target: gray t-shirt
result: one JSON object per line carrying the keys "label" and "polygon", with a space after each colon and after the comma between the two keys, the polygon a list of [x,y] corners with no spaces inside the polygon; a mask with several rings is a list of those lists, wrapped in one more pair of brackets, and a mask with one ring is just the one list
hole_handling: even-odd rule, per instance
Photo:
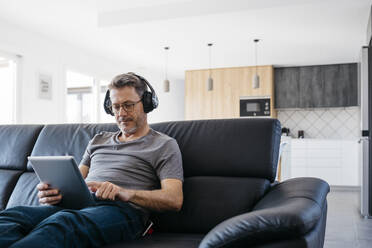
{"label": "gray t-shirt", "polygon": [[[150,129],[147,135],[135,140],[126,142],[121,142],[118,138],[120,131],[116,132],[102,132],[96,135],[89,143],[80,163],[90,167],[86,181],[108,181],[126,189],[147,190],[151,190],[160,189],[160,181],[169,178],[183,180],[182,157],[176,140],[166,135],[151,129]],[[142,207],[136,206],[147,214],[149,212]]]}

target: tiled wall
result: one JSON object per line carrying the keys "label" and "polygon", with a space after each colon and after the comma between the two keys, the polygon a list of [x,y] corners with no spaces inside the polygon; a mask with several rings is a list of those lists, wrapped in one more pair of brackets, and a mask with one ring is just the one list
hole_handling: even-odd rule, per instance
{"label": "tiled wall", "polygon": [[360,107],[348,107],[346,108],[324,108],[304,109],[282,110],[277,111],[279,120],[280,120],[282,127],[289,127],[291,136],[297,138],[298,130],[304,130],[305,138],[334,139],[356,139],[360,137]]}

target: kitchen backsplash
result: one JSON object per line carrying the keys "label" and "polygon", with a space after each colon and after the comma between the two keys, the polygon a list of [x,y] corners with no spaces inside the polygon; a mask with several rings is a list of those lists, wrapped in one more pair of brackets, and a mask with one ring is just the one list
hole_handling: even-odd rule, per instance
{"label": "kitchen backsplash", "polygon": [[298,134],[298,130],[304,130],[304,134],[305,138],[336,139],[355,139],[360,137],[360,107],[347,107],[345,108],[327,108],[305,109],[299,109],[277,110],[279,120],[280,120],[282,127],[286,127],[290,129],[290,136],[297,138]]}

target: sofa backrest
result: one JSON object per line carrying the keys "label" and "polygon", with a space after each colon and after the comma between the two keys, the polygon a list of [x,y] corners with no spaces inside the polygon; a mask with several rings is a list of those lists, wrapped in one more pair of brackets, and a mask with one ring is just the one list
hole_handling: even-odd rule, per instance
{"label": "sofa backrest", "polygon": [[[229,119],[227,120],[209,120],[170,122],[154,124],[151,127],[176,139],[179,145],[182,155],[185,180],[184,185],[184,202],[182,210],[177,213],[154,214],[152,218],[158,231],[206,233],[217,224],[228,218],[251,210],[256,202],[263,196],[275,178],[280,139],[280,122],[273,119]],[[78,164],[90,139],[97,133],[101,131],[117,131],[116,124],[64,124],[62,125],[46,125],[41,131],[34,146],[32,142],[27,146],[32,155],[73,155]],[[27,170],[20,175],[6,207],[11,207],[21,205],[38,205],[35,186],[39,182],[29,164],[26,168],[27,154],[22,154],[22,170]]]}
{"label": "sofa backrest", "polygon": [[156,130],[162,132],[176,139],[180,148],[184,165],[184,172],[186,177],[200,176],[245,177],[250,177],[265,178],[272,182],[275,179],[281,132],[279,120],[264,118],[259,119],[229,119],[186,121],[157,123],[150,126]]}

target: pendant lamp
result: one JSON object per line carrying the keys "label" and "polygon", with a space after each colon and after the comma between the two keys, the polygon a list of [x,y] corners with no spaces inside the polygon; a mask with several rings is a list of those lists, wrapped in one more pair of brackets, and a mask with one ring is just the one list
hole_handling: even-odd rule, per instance
{"label": "pendant lamp", "polygon": [[209,76],[207,82],[207,89],[208,91],[212,91],[213,89],[213,80],[211,74],[211,48],[213,44],[214,43],[208,43],[207,45],[209,48]]}
{"label": "pendant lamp", "polygon": [[260,78],[257,71],[257,59],[258,55],[257,48],[258,42],[261,40],[257,39],[254,39],[255,45],[255,74],[253,76],[252,82],[252,86],[255,90],[256,89],[260,87]]}
{"label": "pendant lamp", "polygon": [[168,58],[168,53],[169,47],[164,47],[165,51],[165,78],[163,82],[163,86],[164,92],[169,92],[170,90],[170,80],[169,82],[167,74]]}

